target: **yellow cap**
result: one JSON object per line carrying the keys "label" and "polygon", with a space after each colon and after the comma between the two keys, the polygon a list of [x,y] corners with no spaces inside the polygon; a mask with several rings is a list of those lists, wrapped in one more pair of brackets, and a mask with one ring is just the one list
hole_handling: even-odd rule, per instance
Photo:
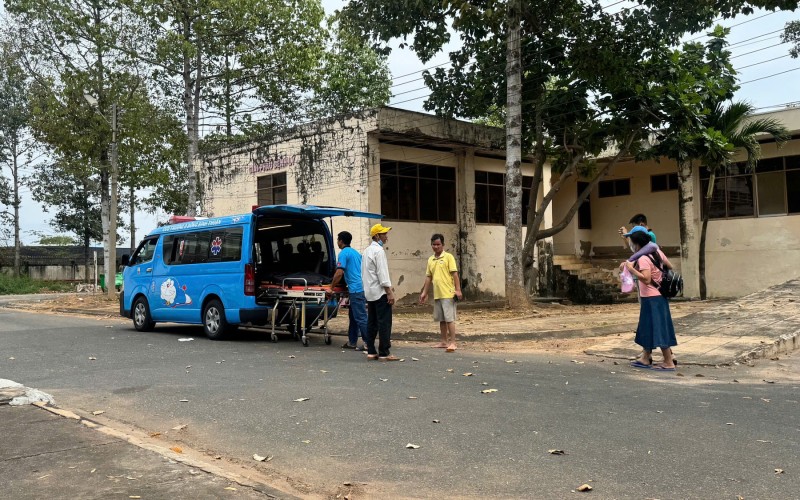
{"label": "yellow cap", "polygon": [[370,230],[370,236],[373,237],[378,234],[381,234],[386,233],[391,230],[391,227],[387,227],[383,226],[379,223],[374,225],[373,225]]}

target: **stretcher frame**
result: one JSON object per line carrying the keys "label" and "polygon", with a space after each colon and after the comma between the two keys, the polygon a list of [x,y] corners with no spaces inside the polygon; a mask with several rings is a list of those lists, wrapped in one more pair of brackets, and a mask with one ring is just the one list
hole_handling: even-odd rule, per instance
{"label": "stretcher frame", "polygon": [[[265,288],[261,297],[271,302],[270,319],[270,338],[272,342],[277,342],[276,326],[289,321],[293,328],[287,327],[295,339],[299,338],[304,346],[309,346],[308,333],[322,333],[325,344],[330,345],[332,340],[328,327],[328,321],[333,316],[329,302],[328,293],[324,290],[309,288],[307,280],[303,278],[284,278],[280,287],[273,286]],[[308,322],[307,304],[323,304],[319,312]],[[337,313],[341,303],[343,292],[335,292],[332,297],[336,304],[333,309],[333,313]],[[310,325],[317,324],[322,319],[322,327],[316,328]],[[291,286],[291,282],[301,283],[301,287]],[[278,315],[280,310],[284,311],[279,318]]]}

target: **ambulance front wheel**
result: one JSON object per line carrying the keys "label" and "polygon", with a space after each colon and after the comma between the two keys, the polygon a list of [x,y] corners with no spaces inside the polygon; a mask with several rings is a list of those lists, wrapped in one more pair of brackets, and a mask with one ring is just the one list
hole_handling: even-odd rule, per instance
{"label": "ambulance front wheel", "polygon": [[133,321],[135,329],[138,331],[144,332],[153,330],[155,323],[151,317],[147,300],[143,296],[136,299],[133,308]]}

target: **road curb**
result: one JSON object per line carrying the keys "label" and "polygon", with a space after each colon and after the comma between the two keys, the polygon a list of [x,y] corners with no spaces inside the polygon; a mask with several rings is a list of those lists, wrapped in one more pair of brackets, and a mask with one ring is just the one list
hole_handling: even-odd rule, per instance
{"label": "road curb", "polygon": [[[32,403],[32,405],[42,409],[60,417],[75,420],[80,424],[88,428],[121,440],[139,448],[154,452],[169,459],[203,471],[257,491],[271,498],[279,499],[300,500],[300,498],[280,490],[262,481],[243,475],[250,471],[241,466],[235,466],[242,470],[242,474],[230,471],[202,459],[202,453],[188,448],[182,443],[181,447],[184,453],[178,453],[168,447],[167,443],[163,446],[156,443],[149,442],[142,431],[137,436],[135,431],[123,432],[71,411],[45,403]],[[258,474],[257,470],[251,472]]]}
{"label": "road curb", "polygon": [[800,329],[792,333],[780,335],[774,342],[763,344],[735,358],[735,362],[746,364],[750,364],[753,360],[767,358],[782,353],[790,352],[800,347]]}

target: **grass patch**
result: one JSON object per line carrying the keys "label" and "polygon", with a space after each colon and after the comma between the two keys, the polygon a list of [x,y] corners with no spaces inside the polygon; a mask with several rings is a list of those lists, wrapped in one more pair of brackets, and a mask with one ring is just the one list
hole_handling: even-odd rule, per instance
{"label": "grass patch", "polygon": [[34,280],[28,277],[16,277],[4,274],[0,274],[0,295],[29,294],[48,292],[67,292],[74,291],[74,285],[66,282]]}

